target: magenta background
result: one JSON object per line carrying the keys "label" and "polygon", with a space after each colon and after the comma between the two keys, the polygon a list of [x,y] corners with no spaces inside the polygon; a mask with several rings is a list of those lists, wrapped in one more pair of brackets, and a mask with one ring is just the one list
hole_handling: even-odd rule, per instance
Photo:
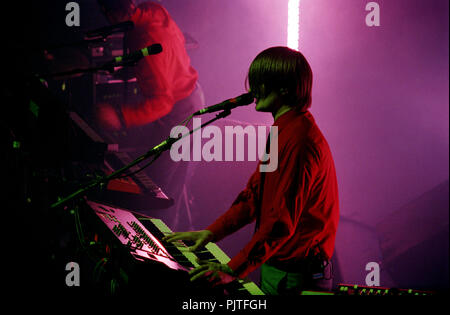
{"label": "magenta background", "polygon": [[[370,261],[380,262],[382,269],[381,284],[386,286],[403,285],[421,286],[421,281],[432,283],[433,279],[422,279],[411,271],[412,283],[396,283],[383,267],[383,254],[380,246],[383,235],[375,230],[377,224],[390,219],[391,214],[442,184],[448,188],[449,135],[448,52],[448,1],[427,1],[411,0],[379,1],[381,13],[381,27],[369,27],[365,26],[365,5],[370,1],[358,0],[302,0],[301,4],[300,27],[300,49],[310,62],[314,75],[312,112],[330,144],[336,164],[340,194],[341,221],[336,242],[336,256],[343,282],[365,284],[365,264]],[[244,92],[243,83],[250,62],[258,52],[270,46],[286,45],[287,1],[251,0],[211,1],[167,1],[161,2],[167,7],[181,27],[199,41],[200,47],[190,52],[194,66],[198,69],[208,105]],[[254,123],[272,123],[270,115],[257,113],[250,107],[233,111],[231,118]],[[234,186],[220,194],[230,193],[230,203],[253,169],[251,164],[248,173],[238,171],[232,180],[217,167],[213,177],[236,181]],[[251,228],[222,245],[232,253],[237,252],[251,233]],[[447,265],[447,273],[441,276],[448,279],[448,243],[443,242],[438,249],[442,253],[433,259],[442,259]],[[408,227],[432,214],[436,208],[424,208],[423,218],[411,215]],[[444,198],[437,206],[448,210],[448,199]],[[448,215],[441,213],[441,219],[448,223]],[[432,233],[428,231],[422,238],[427,240]],[[408,230],[402,225],[406,233],[415,233],[414,229]],[[222,209],[210,209],[218,214]],[[428,253],[422,251],[420,256],[426,257]],[[225,173],[230,169],[222,167]]]}
{"label": "magenta background", "polygon": [[[343,282],[364,284],[366,274],[365,265],[371,261],[379,262],[382,268],[381,285],[419,287],[448,286],[448,236],[449,121],[448,0],[379,0],[381,11],[381,27],[366,27],[365,22],[367,0],[300,0],[300,49],[309,61],[314,74],[312,112],[329,143],[335,160],[339,185],[341,217],[336,243],[337,279]],[[161,0],[184,33],[188,33],[199,42],[199,47],[189,51],[193,65],[198,71],[208,106],[245,92],[244,81],[248,67],[257,53],[269,46],[286,45],[287,0]],[[204,193],[201,204],[193,207],[194,228],[205,228],[230,205],[257,165],[253,162],[199,163],[196,181],[192,183],[193,189]],[[409,281],[400,280],[387,265],[383,242],[388,238],[395,244],[417,250],[407,258],[399,258],[409,268],[402,268]],[[406,245],[404,238],[391,239],[392,232],[400,228],[405,235],[419,233],[414,227],[432,216],[444,223],[438,228],[433,226],[420,230],[419,240],[432,241],[436,248],[418,247],[417,243]],[[81,31],[106,25],[95,1],[81,0]],[[254,112],[254,105],[234,110],[230,118],[245,123],[272,124],[271,115]],[[252,235],[251,226],[219,243],[230,256],[237,253]],[[59,11],[57,15],[48,14],[55,23],[65,14]],[[406,214],[401,219],[391,217],[399,211]],[[436,274],[426,277],[432,270],[439,270]],[[422,258],[436,263],[425,264]],[[418,211],[408,210],[419,205]]]}

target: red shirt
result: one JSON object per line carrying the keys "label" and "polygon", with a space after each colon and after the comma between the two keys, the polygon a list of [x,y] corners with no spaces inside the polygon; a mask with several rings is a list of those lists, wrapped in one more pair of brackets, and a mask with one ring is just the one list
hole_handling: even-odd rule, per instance
{"label": "red shirt", "polygon": [[122,107],[122,113],[127,127],[135,125],[142,125],[156,120],[168,114],[176,102],[189,96],[194,89],[198,78],[198,73],[190,64],[190,59],[186,51],[184,36],[165,8],[158,4],[151,2],[146,2],[138,6],[131,19],[135,25],[134,29],[127,34],[128,38],[127,43],[130,50],[135,51],[159,42],[163,48],[161,53],[143,58],[136,64],[135,71],[138,84],[145,99],[142,103],[131,106],[127,104]]}
{"label": "red shirt", "polygon": [[214,233],[214,241],[218,241],[256,219],[256,209],[262,197],[259,228],[250,241],[227,265],[240,277],[246,276],[270,258],[279,261],[293,260],[305,258],[313,246],[319,244],[328,259],[332,257],[339,215],[338,190],[334,164],[329,147],[310,112],[302,113],[290,110],[275,121],[273,126],[278,126],[278,168],[273,172],[265,173],[263,195],[259,197],[260,191],[261,174],[258,168],[251,177],[245,189],[240,193],[230,209],[207,228]]}

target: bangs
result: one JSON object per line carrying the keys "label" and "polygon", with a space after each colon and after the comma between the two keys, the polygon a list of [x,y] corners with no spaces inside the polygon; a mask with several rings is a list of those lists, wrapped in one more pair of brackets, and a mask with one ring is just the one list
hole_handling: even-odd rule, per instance
{"label": "bangs", "polygon": [[261,52],[253,61],[249,69],[246,80],[246,87],[250,89],[256,97],[265,97],[271,92],[284,88],[288,90],[288,95],[285,101],[287,104],[292,106],[297,105],[309,107],[311,100],[312,78],[312,71],[306,59],[300,52],[284,47],[272,47]]}

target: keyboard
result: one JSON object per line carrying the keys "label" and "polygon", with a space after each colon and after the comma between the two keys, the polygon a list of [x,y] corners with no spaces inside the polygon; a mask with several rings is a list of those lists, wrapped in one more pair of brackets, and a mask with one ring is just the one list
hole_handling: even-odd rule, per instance
{"label": "keyboard", "polygon": [[[163,264],[168,268],[179,271],[187,272],[198,266],[197,260],[215,262],[225,264],[230,261],[229,256],[216,244],[211,242],[207,244],[203,250],[192,252],[189,251],[188,247],[194,245],[186,241],[178,241],[171,243],[166,242],[161,239],[165,236],[172,233],[171,229],[160,219],[150,217],[121,208],[88,200],[87,203],[90,207],[135,259],[143,262],[150,260]],[[252,281],[247,278],[245,279],[238,279],[226,285],[226,291],[231,295],[264,295],[260,288]]]}

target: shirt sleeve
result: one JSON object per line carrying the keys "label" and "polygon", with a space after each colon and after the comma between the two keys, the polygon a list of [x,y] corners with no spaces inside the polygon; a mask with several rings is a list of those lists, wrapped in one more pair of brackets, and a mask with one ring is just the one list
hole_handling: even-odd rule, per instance
{"label": "shirt sleeve", "polygon": [[250,241],[228,264],[238,277],[245,277],[269,259],[281,247],[291,238],[296,231],[300,216],[310,193],[317,168],[317,155],[313,150],[307,148],[299,152],[294,149],[287,153],[288,157],[284,159],[284,165],[279,165],[280,174],[277,185],[272,185],[276,188],[272,191],[265,190],[263,193],[265,198],[270,198],[268,202],[273,203],[271,209],[262,215],[259,230],[255,233]]}
{"label": "shirt sleeve", "polygon": [[244,226],[252,222],[256,217],[256,208],[259,198],[260,177],[259,166],[249,179],[246,187],[237,197],[228,211],[221,216],[212,224],[207,229],[214,233],[214,242],[219,241],[225,237],[237,231]]}
{"label": "shirt sleeve", "polygon": [[144,100],[132,106],[129,104],[122,105],[122,113],[127,127],[146,124],[154,121],[168,114],[172,109],[175,103],[171,88],[168,81],[167,67],[165,65],[168,61],[168,56],[164,56],[169,52],[162,52],[162,54],[144,58],[140,61],[135,68],[135,72],[138,84],[144,98]]}
{"label": "shirt sleeve", "polygon": [[139,88],[144,100],[135,104],[124,104],[122,107],[122,112],[125,123],[127,127],[146,124],[154,121],[168,114],[172,109],[175,102],[173,93],[174,87],[173,76],[175,75],[177,54],[184,54],[175,48],[184,48],[183,38],[176,36],[177,27],[163,7],[155,3],[148,2],[141,6],[136,14],[135,29],[128,34],[128,46],[133,50],[138,50],[156,43],[160,43],[163,48],[162,52],[157,54],[142,58],[135,66],[134,70]]}

